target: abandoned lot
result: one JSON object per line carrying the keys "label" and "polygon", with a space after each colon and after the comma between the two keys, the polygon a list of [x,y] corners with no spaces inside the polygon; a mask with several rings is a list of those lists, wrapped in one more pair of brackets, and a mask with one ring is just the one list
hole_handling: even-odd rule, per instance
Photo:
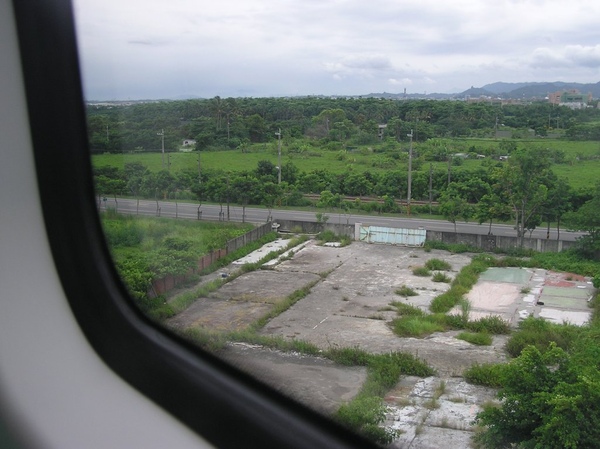
{"label": "abandoned lot", "polygon": [[[476,363],[506,362],[504,347],[507,336],[495,336],[490,346],[476,346],[456,338],[458,331],[439,332],[422,339],[397,337],[389,325],[397,315],[390,303],[400,301],[427,310],[432,299],[449,288],[449,284],[414,275],[412,270],[433,258],[448,262],[451,268],[446,273],[451,279],[463,267],[471,262],[471,255],[383,245],[373,245],[359,242],[343,247],[320,246],[312,239],[294,250],[292,255],[263,269],[241,275],[206,297],[197,299],[190,307],[169,321],[169,325],[179,329],[196,328],[227,332],[243,329],[270,311],[273,306],[297,290],[309,286],[310,292],[291,307],[268,322],[259,332],[264,335],[307,341],[322,349],[356,347],[371,353],[405,352],[422,359],[436,371],[435,377],[422,378],[403,376],[384,398],[388,408],[386,426],[403,432],[389,447],[419,449],[445,447],[468,448],[473,429],[473,421],[482,404],[494,398],[495,390],[470,385],[461,377],[464,370]],[[585,279],[567,279],[545,270],[509,269],[484,273],[469,295],[472,316],[498,315],[515,326],[521,318],[530,315],[584,322],[588,316],[587,299],[593,289]],[[230,362],[270,384],[284,393],[324,413],[330,414],[358,393],[367,376],[365,367],[343,367],[323,358],[277,351],[253,345],[239,343],[228,345],[220,354]],[[419,294],[405,299],[394,292],[404,284]],[[435,396],[436,407],[427,406]],[[543,297],[545,290],[552,295]]]}

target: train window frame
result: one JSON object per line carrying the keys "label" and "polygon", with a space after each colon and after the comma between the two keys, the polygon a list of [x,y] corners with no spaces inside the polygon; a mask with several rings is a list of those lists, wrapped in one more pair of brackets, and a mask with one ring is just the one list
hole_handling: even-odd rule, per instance
{"label": "train window frame", "polygon": [[70,0],[23,1],[13,0],[37,177],[45,226],[56,269],[75,319],[98,356],[121,378],[215,446],[225,448],[249,447],[272,448],[365,448],[378,446],[333,421],[282,395],[271,388],[147,319],[133,304],[114,267],[102,230],[94,196],[91,162],[86,131],[86,120],[72,5]]}

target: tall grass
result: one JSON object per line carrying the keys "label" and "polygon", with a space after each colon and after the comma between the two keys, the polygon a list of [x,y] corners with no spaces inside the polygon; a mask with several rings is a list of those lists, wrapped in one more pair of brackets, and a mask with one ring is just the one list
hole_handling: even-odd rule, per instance
{"label": "tall grass", "polygon": [[569,350],[574,343],[581,335],[583,331],[581,327],[570,324],[558,324],[549,322],[541,318],[528,317],[520,323],[519,329],[511,336],[506,345],[506,351],[513,357],[519,356],[525,347],[530,345],[534,346],[542,352],[546,351],[549,347],[550,343],[553,342],[562,349]]}
{"label": "tall grass", "polygon": [[456,338],[470,343],[475,345],[484,346],[488,346],[492,344],[492,336],[487,333],[480,333],[462,332],[456,336]]}
{"label": "tall grass", "polygon": [[451,270],[451,264],[443,260],[435,258],[433,258],[428,260],[425,264],[425,267],[432,271],[446,271]]}
{"label": "tall grass", "polygon": [[462,374],[466,381],[472,384],[498,388],[503,385],[504,368],[505,364],[474,364]]}

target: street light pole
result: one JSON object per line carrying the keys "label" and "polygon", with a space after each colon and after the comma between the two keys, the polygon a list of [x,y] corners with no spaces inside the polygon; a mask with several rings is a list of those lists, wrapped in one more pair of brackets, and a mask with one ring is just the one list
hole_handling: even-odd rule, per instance
{"label": "street light pole", "polygon": [[162,151],[162,165],[163,171],[165,167],[164,152],[165,154],[164,147],[164,129],[162,129],[160,133],[157,133],[158,136],[162,136],[161,137],[162,146],[161,144]]}
{"label": "street light pole", "polygon": [[410,215],[411,200],[412,174],[412,164],[413,142],[413,131],[412,128],[410,134],[407,135],[410,139],[409,155],[408,170],[408,182],[407,203],[407,215],[411,216]]}
{"label": "street light pole", "polygon": [[281,162],[281,129],[279,128],[278,132],[274,134],[279,137],[278,138],[278,184],[282,183],[281,182],[281,169],[282,171]]}

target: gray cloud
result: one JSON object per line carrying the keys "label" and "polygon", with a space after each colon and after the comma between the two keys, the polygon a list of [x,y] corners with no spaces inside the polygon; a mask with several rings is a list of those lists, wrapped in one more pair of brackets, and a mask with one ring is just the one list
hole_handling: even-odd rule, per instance
{"label": "gray cloud", "polygon": [[424,0],[414,3],[391,0],[298,0],[227,0],[205,2],[194,0],[145,0],[144,4],[119,0],[74,0],[86,94],[87,98],[159,98],[184,93],[206,96],[333,94],[361,94],[393,89],[414,91],[458,91],[496,81],[546,81],[563,77],[580,82],[597,82],[600,75],[600,50],[596,19],[600,14],[600,2],[593,0],[573,0],[566,9],[562,0],[455,0],[451,2]]}

